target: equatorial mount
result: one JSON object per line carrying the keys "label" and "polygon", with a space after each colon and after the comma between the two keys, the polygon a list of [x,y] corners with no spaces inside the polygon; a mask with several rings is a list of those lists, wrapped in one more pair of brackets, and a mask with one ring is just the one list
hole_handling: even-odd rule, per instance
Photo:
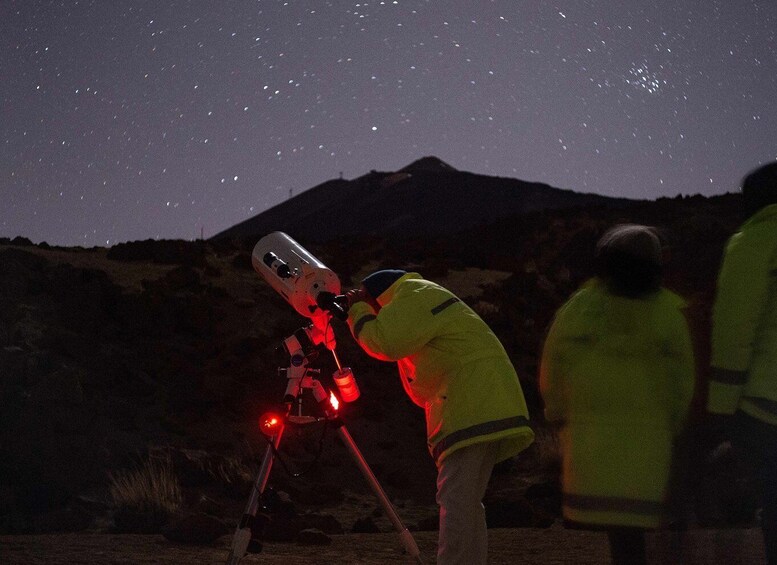
{"label": "equatorial mount", "polygon": [[[309,363],[324,344],[332,353],[338,368],[333,375],[343,400],[352,401],[360,396],[351,368],[341,366],[334,349],[334,335],[329,338],[326,330],[322,331],[316,325],[310,325],[295,332],[283,341],[283,347],[289,355],[289,364],[285,367],[279,367],[278,373],[287,377],[287,385],[283,400],[284,414],[265,413],[260,420],[260,429],[269,440],[257,476],[242,517],[235,532],[227,565],[237,565],[246,553],[252,538],[251,527],[256,521],[262,495],[265,491],[274,460],[277,455],[283,433],[287,424],[308,424],[321,419],[302,412],[301,396],[307,391],[311,392],[314,399],[322,409],[326,421],[333,424],[340,438],[370,486],[397,532],[404,547],[415,562],[421,563],[420,552],[412,535],[403,523],[340,417],[340,399],[331,391],[327,391],[319,381],[320,370],[310,368]],[[332,330],[327,323],[326,329]]]}

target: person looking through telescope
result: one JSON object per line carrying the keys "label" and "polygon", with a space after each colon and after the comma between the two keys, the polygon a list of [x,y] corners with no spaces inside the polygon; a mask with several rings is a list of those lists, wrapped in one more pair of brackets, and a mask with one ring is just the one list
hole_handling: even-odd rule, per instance
{"label": "person looking through telescope", "polygon": [[353,336],[366,353],[380,360],[397,362],[402,385],[411,400],[425,411],[428,447],[437,467],[437,500],[440,510],[437,562],[441,564],[485,564],[487,560],[487,532],[483,499],[494,465],[521,452],[533,442],[534,434],[529,425],[527,405],[515,370],[499,339],[476,313],[450,291],[416,273],[399,270],[379,270],[364,278],[360,288],[345,293],[349,308],[347,322]]}

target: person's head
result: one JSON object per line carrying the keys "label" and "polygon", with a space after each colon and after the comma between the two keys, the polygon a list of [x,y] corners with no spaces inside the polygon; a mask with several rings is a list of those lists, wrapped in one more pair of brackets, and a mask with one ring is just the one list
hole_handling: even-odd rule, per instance
{"label": "person's head", "polygon": [[367,295],[374,302],[373,306],[379,304],[378,299],[393,283],[406,274],[406,271],[395,269],[387,269],[373,272],[362,280],[361,284]]}
{"label": "person's head", "polygon": [[760,167],[747,174],[743,180],[741,191],[744,203],[745,210],[748,216],[753,214],[766,206],[777,203],[777,161]]}
{"label": "person's head", "polygon": [[639,298],[659,290],[662,278],[662,244],[654,229],[648,226],[633,224],[621,224],[609,229],[598,241],[596,251],[596,274],[604,282],[611,293],[631,298]]}

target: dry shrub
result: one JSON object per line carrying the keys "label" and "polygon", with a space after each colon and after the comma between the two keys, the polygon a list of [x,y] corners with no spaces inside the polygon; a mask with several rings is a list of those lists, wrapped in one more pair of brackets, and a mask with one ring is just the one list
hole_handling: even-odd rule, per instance
{"label": "dry shrub", "polygon": [[552,427],[545,424],[534,422],[533,429],[535,433],[535,441],[523,452],[517,458],[519,469],[541,480],[557,480],[561,470],[561,450],[558,435]]}
{"label": "dry shrub", "polygon": [[472,306],[473,309],[481,318],[486,319],[493,315],[498,314],[500,310],[498,305],[488,302],[480,300]]}
{"label": "dry shrub", "polygon": [[149,458],[136,469],[109,475],[109,490],[115,506],[114,521],[117,531],[131,533],[157,533],[160,529],[180,507],[182,498],[180,486],[169,458]]}
{"label": "dry shrub", "polygon": [[561,449],[558,434],[554,428],[537,426],[535,429],[535,440],[537,469],[542,473],[548,475],[556,475],[560,472],[561,466]]}

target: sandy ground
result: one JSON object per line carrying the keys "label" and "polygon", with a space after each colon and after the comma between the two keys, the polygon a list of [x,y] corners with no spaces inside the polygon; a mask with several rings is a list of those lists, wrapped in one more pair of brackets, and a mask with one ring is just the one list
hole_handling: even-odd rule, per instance
{"label": "sandy ground", "polygon": [[[168,565],[176,564],[213,565],[225,563],[231,536],[226,536],[210,547],[197,547],[172,544],[160,536],[92,534],[64,534],[33,536],[0,536],[0,564],[74,565],[87,564],[145,564]],[[494,529],[489,531],[489,564],[550,565],[606,565],[610,563],[605,534],[568,530],[555,526],[548,529]],[[295,544],[268,543],[261,554],[250,555],[242,560],[242,564],[366,564],[413,563],[404,552],[396,533],[334,535],[329,546],[302,546]],[[677,538],[668,533],[651,534],[648,539],[649,562],[659,564],[765,565],[762,542],[758,529],[736,530],[694,530],[684,536],[681,552],[673,551],[672,547]],[[425,563],[433,564],[436,547],[436,532],[415,532],[414,536]]]}

